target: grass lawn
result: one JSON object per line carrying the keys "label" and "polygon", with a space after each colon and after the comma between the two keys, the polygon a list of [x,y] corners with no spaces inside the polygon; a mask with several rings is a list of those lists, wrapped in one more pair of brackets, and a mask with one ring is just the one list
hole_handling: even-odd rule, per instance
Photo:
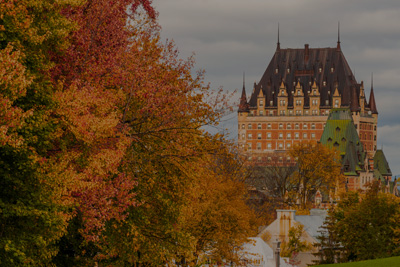
{"label": "grass lawn", "polygon": [[387,258],[372,260],[355,262],[338,264],[333,264],[317,265],[320,267],[333,267],[337,266],[344,267],[383,267],[400,266],[400,257],[390,257],[392,258]]}

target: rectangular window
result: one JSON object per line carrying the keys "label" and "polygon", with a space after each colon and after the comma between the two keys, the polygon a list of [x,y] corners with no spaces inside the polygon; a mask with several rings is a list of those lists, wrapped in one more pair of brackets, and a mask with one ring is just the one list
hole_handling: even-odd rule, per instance
{"label": "rectangular window", "polygon": [[260,133],[258,133],[257,137],[258,139],[262,139],[262,134]]}
{"label": "rectangular window", "polygon": [[267,138],[270,139],[271,139],[271,133],[269,131],[267,134]]}
{"label": "rectangular window", "polygon": [[248,135],[248,139],[252,139],[252,134],[250,132]]}
{"label": "rectangular window", "polygon": [[263,105],[263,100],[259,100],[259,106],[262,107]]}
{"label": "rectangular window", "polygon": [[303,133],[303,139],[307,139],[307,133]]}
{"label": "rectangular window", "polygon": [[304,123],[303,125],[303,129],[307,129],[308,128],[308,124]]}
{"label": "rectangular window", "polygon": [[287,125],[287,129],[291,129],[291,124],[289,122]]}
{"label": "rectangular window", "polygon": [[283,124],[281,122],[279,125],[279,129],[283,129]]}
{"label": "rectangular window", "polygon": [[295,133],[295,139],[299,139],[299,133]]}
{"label": "rectangular window", "polygon": [[287,139],[291,139],[291,133],[287,133]]}
{"label": "rectangular window", "polygon": [[271,129],[271,124],[269,122],[267,125],[267,129]]}
{"label": "rectangular window", "polygon": [[252,129],[252,124],[248,124],[248,129]]}
{"label": "rectangular window", "polygon": [[271,143],[267,143],[267,149],[271,149],[272,148]]}
{"label": "rectangular window", "polygon": [[283,139],[283,133],[279,133],[279,139]]}
{"label": "rectangular window", "polygon": [[315,133],[311,133],[311,138],[314,139],[315,139]]}
{"label": "rectangular window", "polygon": [[261,143],[257,143],[257,150],[261,150]]}

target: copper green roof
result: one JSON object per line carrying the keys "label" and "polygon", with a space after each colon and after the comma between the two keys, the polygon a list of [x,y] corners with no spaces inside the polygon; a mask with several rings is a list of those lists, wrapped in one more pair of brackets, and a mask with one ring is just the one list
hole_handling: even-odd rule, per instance
{"label": "copper green roof", "polygon": [[377,150],[374,156],[374,170],[378,170],[383,176],[392,176],[391,169],[390,171],[389,165],[384,154],[382,150]]}
{"label": "copper green roof", "polygon": [[365,154],[356,129],[353,122],[352,116],[349,109],[343,108],[339,108],[337,109],[332,109],[327,120],[325,128],[320,140],[323,145],[339,150],[342,157],[342,166],[345,175],[349,176],[352,175],[357,175],[357,171],[361,171],[363,168],[365,158]]}

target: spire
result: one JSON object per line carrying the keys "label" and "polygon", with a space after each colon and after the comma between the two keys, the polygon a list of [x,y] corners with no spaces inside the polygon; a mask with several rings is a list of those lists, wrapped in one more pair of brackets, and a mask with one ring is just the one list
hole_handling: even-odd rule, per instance
{"label": "spire", "polygon": [[243,72],[243,90],[245,90],[245,72]]}
{"label": "spire", "polygon": [[337,51],[341,51],[340,40],[340,22],[338,22],[338,36],[337,47]]}
{"label": "spire", "polygon": [[248,106],[246,94],[245,87],[245,74],[243,71],[243,85],[242,92],[240,100],[239,109],[238,111],[240,112],[241,111],[246,111],[248,110]]}
{"label": "spire", "polygon": [[373,75],[371,72],[371,89],[369,101],[369,106],[372,113],[373,114],[378,114],[378,112],[376,106],[374,94],[373,87]]}
{"label": "spire", "polygon": [[278,24],[278,28],[277,43],[277,51],[281,50],[280,49],[280,45],[279,30],[279,22]]}

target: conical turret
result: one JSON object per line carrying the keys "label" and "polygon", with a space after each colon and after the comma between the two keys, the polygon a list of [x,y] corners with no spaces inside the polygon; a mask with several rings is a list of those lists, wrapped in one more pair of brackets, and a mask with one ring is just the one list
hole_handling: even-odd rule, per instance
{"label": "conical turret", "polygon": [[373,77],[371,74],[371,90],[369,100],[369,104],[370,110],[372,114],[378,114],[378,113],[375,101],[373,86]]}
{"label": "conical turret", "polygon": [[243,74],[243,85],[241,97],[240,99],[239,110],[238,110],[239,112],[248,111],[248,107],[249,107],[247,100],[245,88],[245,74]]}

